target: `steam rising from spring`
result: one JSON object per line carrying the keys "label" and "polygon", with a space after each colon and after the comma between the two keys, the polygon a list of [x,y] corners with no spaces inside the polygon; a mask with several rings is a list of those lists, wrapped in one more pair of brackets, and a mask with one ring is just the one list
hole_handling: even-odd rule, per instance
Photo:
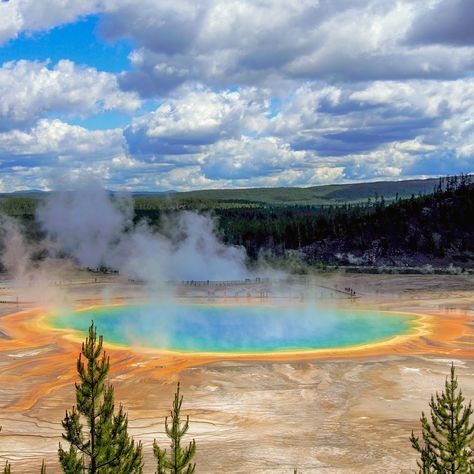
{"label": "steam rising from spring", "polygon": [[186,211],[178,214],[161,222],[161,231],[154,230],[145,222],[133,223],[133,201],[125,196],[114,198],[96,183],[87,183],[76,190],[55,193],[38,209],[37,218],[42,228],[58,250],[71,256],[80,266],[94,268],[105,266],[116,270],[130,277],[137,278],[149,283],[154,283],[166,280],[183,280],[244,279],[248,274],[245,265],[246,254],[243,248],[225,245],[216,237],[214,220],[208,216]]}

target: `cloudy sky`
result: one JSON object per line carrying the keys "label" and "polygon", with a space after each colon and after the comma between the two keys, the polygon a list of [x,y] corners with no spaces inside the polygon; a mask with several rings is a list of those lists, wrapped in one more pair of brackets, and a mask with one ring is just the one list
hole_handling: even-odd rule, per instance
{"label": "cloudy sky", "polygon": [[156,190],[262,186],[304,186],[331,183],[432,176],[474,171],[474,0],[145,0],[1,0],[0,11],[0,192],[27,189],[52,189],[63,177],[97,176],[109,189]]}

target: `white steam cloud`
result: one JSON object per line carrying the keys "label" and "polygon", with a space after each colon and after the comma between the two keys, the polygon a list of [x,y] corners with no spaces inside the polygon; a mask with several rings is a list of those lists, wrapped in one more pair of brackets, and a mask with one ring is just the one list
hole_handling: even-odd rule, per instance
{"label": "white steam cloud", "polygon": [[243,248],[224,245],[216,236],[215,222],[212,218],[192,212],[182,212],[161,222],[161,233],[153,229],[145,222],[133,225],[133,201],[128,197],[113,197],[96,183],[87,183],[76,190],[55,193],[38,209],[37,218],[42,228],[53,243],[56,250],[71,256],[80,266],[94,268],[106,266],[130,277],[137,278],[149,283],[167,280],[231,280],[247,278],[248,274],[245,264],[246,255]]}
{"label": "white steam cloud", "polygon": [[105,259],[109,251],[131,223],[133,210],[128,199],[118,199],[113,203],[106,191],[94,182],[82,183],[81,188],[71,192],[61,191],[53,194],[37,212],[37,220],[50,239],[58,245],[58,249],[73,257],[82,266],[96,268],[105,264]]}

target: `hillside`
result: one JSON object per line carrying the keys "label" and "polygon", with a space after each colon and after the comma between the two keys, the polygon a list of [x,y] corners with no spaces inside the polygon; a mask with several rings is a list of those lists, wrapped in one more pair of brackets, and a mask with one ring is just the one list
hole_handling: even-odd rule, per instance
{"label": "hillside", "polygon": [[388,201],[394,200],[397,196],[401,198],[415,195],[432,193],[434,188],[438,184],[438,179],[426,179],[424,180],[386,181],[366,183],[315,186],[311,187],[288,187],[206,190],[183,192],[176,192],[164,195],[143,194],[137,193],[134,197],[139,207],[163,207],[175,205],[190,205],[217,207],[230,207],[263,205],[272,206],[310,206],[333,205],[361,202],[376,196],[382,196]]}
{"label": "hillside", "polygon": [[465,185],[443,191],[438,191],[434,195],[400,201],[389,206],[377,205],[374,211],[366,215],[350,216],[337,223],[335,229],[330,231],[321,239],[301,249],[306,261],[323,261],[327,263],[385,266],[445,266],[452,265],[473,268],[474,262],[474,185]]}
{"label": "hillside", "polygon": [[348,205],[330,209],[293,208],[251,211],[247,210],[229,210],[220,212],[222,231],[229,242],[245,246],[249,254],[256,258],[263,249],[272,250],[273,254],[285,255],[296,254],[305,262],[312,264],[410,267],[428,265],[445,267],[451,265],[474,268],[474,187],[466,177],[448,179],[431,195],[399,200],[389,205],[381,198],[370,206]]}
{"label": "hillside", "polygon": [[[399,198],[430,194],[438,183],[438,179],[421,180],[387,181],[307,187],[290,187],[206,190],[183,192],[170,192],[160,193],[146,192],[132,194],[134,200],[135,208],[139,215],[153,210],[176,209],[211,209],[250,208],[272,206],[319,206],[340,205],[346,203],[359,203],[382,196],[387,202]],[[33,216],[38,203],[51,193],[37,191],[22,191],[11,193],[0,193],[0,212],[11,216]]]}

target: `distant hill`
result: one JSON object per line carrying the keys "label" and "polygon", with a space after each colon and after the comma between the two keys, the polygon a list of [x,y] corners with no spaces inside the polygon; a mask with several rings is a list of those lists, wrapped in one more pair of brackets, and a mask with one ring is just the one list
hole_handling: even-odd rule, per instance
{"label": "distant hill", "polygon": [[168,190],[166,191],[152,191],[146,192],[148,191],[133,192],[132,195],[134,197],[155,196],[160,195],[165,196],[176,193],[178,191],[172,190]]}
{"label": "distant hill", "polygon": [[0,193],[0,199],[6,198],[19,197],[40,198],[45,196],[49,193],[39,190],[24,190],[22,191],[17,191],[9,193]]}
{"label": "distant hill", "polygon": [[198,208],[207,207],[236,207],[237,204],[279,206],[310,206],[333,205],[366,201],[370,198],[383,197],[387,201],[419,195],[431,194],[439,180],[435,178],[420,180],[388,181],[348,184],[326,185],[307,187],[288,187],[206,190],[166,193],[166,196],[159,195],[136,193],[138,207],[143,206],[150,208],[154,201],[157,207],[164,207],[182,204],[191,209],[195,202]]}
{"label": "distant hill", "polygon": [[[363,183],[327,185],[308,187],[288,187],[206,190],[183,192],[170,191],[158,192],[140,192],[132,193],[138,215],[155,210],[170,209],[224,209],[228,208],[274,206],[316,206],[339,205],[346,203],[360,203],[368,200],[382,197],[388,202],[401,198],[422,195],[431,194],[438,183],[438,178],[420,180],[386,181]],[[0,194],[0,212],[17,216],[34,214],[38,202],[51,193],[35,190]]]}

